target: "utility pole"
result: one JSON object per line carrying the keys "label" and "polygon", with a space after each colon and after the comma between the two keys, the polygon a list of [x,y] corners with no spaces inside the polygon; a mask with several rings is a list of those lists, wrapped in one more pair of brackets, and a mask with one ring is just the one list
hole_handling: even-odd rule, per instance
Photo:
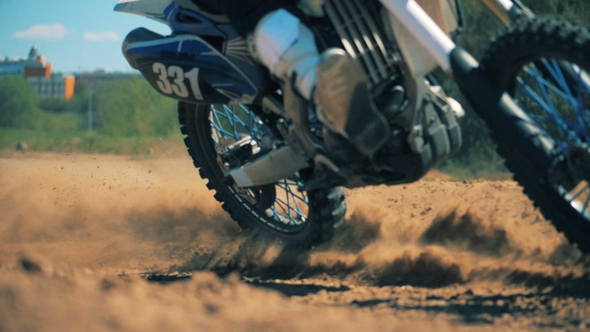
{"label": "utility pole", "polygon": [[88,132],[92,132],[93,128],[93,95],[96,83],[94,77],[92,77],[89,81],[89,88],[88,109]]}

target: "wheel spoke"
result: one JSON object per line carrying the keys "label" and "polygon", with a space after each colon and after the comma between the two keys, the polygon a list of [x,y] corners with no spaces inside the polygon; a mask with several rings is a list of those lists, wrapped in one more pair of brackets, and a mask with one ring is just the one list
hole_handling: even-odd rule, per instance
{"label": "wheel spoke", "polygon": [[[547,137],[551,137],[557,144],[558,151],[565,153],[575,147],[585,146],[590,143],[590,112],[583,103],[590,93],[590,86],[583,70],[574,65],[559,60],[542,58],[533,65],[523,68],[522,75],[517,77],[519,97],[519,101],[529,113],[530,118],[535,120],[545,132]],[[569,180],[567,175],[555,180],[556,189],[563,194],[564,199],[582,215],[587,218],[588,206],[590,202],[590,185],[585,178],[574,188],[567,184],[561,185]],[[568,80],[566,73],[570,75]],[[567,160],[567,155],[563,157]]]}
{"label": "wheel spoke", "polygon": [[[245,138],[249,140],[254,150],[260,150],[263,139],[273,139],[272,134],[265,125],[250,109],[243,105],[217,105],[211,107],[210,121],[211,125],[213,140],[217,145],[226,144],[221,142],[229,138],[235,141],[221,148],[225,153],[231,153],[231,149],[243,146]],[[278,229],[282,229],[286,226],[297,227],[307,220],[309,201],[304,192],[293,190],[302,186],[300,176],[296,174],[291,177],[280,181],[275,185],[276,191],[275,202],[265,214],[270,220],[269,226]],[[235,192],[250,203],[256,197],[251,190],[247,190],[235,187]],[[234,144],[241,141],[242,143]]]}
{"label": "wheel spoke", "polygon": [[576,102],[573,96],[561,69],[560,69],[559,65],[556,60],[552,60],[550,64],[547,59],[543,59],[542,61],[546,68],[553,77],[561,89],[561,90],[549,83],[549,82],[545,81],[545,83],[549,88],[562,97],[570,100],[570,102],[574,103]]}
{"label": "wheel spoke", "polygon": [[[542,101],[540,104],[550,114],[560,130],[561,130],[563,136],[567,136],[569,131],[567,125],[557,110],[552,101],[549,95],[547,88],[548,87],[553,91],[557,91],[561,92],[539,74],[536,69],[530,71],[532,75],[536,81],[540,90],[543,95],[543,98],[535,94],[535,100]],[[528,88],[529,93],[534,93],[532,88]]]}
{"label": "wheel spoke", "polygon": [[[516,77],[525,96],[527,96],[535,103],[540,106],[549,117],[542,114],[530,114],[532,118],[541,123],[545,123],[551,127],[552,124],[562,138],[559,142],[567,147],[570,144],[580,144],[585,141],[589,141],[587,130],[588,126],[588,122],[586,118],[586,111],[581,105],[581,97],[574,98],[571,92],[571,89],[567,83],[558,62],[554,60],[550,61],[543,59],[543,63],[549,73],[552,77],[551,80],[557,82],[558,87],[545,78],[533,65],[523,71],[536,82],[536,89],[531,86],[523,77]],[[574,121],[570,121],[564,118],[563,107],[556,107],[556,102],[563,106],[567,103],[570,115],[576,117]],[[578,91],[583,90],[579,87]]]}

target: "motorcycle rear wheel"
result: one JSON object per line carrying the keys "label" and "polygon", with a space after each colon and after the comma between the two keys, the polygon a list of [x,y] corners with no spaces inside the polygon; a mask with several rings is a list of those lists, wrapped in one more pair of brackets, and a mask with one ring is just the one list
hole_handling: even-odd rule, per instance
{"label": "motorcycle rear wheel", "polygon": [[556,170],[547,170],[544,174],[534,171],[534,165],[545,164],[542,160],[527,160],[523,155],[509,144],[522,134],[511,137],[498,137],[489,123],[498,153],[505,158],[507,167],[514,175],[514,179],[523,187],[525,192],[548,220],[585,254],[590,252],[590,74],[590,30],[567,21],[548,18],[537,18],[529,20],[520,20],[513,24],[491,44],[480,64],[486,74],[506,89],[546,137],[552,141],[555,147],[554,156],[546,156],[558,164],[567,165],[569,175],[550,178]]}
{"label": "motorcycle rear wheel", "polygon": [[296,174],[273,185],[256,188],[239,188],[224,180],[226,174],[229,169],[238,166],[240,156],[251,155],[252,151],[260,150],[263,141],[272,138],[272,131],[245,105],[225,105],[191,104],[180,101],[178,108],[181,131],[186,136],[184,140],[190,155],[202,178],[208,180],[207,187],[216,192],[214,196],[222,204],[222,208],[244,229],[251,228],[259,229],[285,240],[291,248],[309,248],[330,240],[334,233],[334,229],[343,223],[346,211],[345,194],[341,188],[335,188],[302,192],[298,191],[298,187],[303,181],[301,174]]}

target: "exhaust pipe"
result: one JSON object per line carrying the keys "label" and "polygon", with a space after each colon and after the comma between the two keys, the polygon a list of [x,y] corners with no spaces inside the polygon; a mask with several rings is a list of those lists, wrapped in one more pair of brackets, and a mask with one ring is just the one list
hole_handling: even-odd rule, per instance
{"label": "exhaust pipe", "polygon": [[310,166],[308,162],[304,159],[302,155],[298,153],[289,146],[284,146],[270,152],[258,159],[240,167],[229,171],[229,180],[234,183],[239,187],[244,188],[261,186],[275,183],[282,179],[287,178],[302,169]]}

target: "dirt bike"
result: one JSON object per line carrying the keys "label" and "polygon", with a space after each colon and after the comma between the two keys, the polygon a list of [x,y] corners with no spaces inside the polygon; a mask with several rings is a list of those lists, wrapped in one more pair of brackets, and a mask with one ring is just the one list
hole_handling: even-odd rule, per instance
{"label": "dirt bike", "polygon": [[123,52],[130,65],[139,70],[151,85],[165,96],[177,99],[180,124],[188,151],[200,173],[223,207],[240,226],[263,229],[292,243],[309,247],[329,240],[337,227],[343,223],[346,208],[344,187],[351,188],[374,185],[395,185],[416,182],[434,166],[453,155],[461,146],[462,137],[457,119],[463,108],[446,94],[431,76],[433,70],[440,68],[455,80],[461,91],[490,129],[498,151],[516,180],[548,220],[585,253],[590,253],[590,150],[588,145],[590,141],[590,32],[581,26],[561,20],[535,17],[520,1],[481,0],[508,28],[490,44],[481,64],[451,39],[463,24],[461,2],[451,0],[300,0],[300,7],[307,14],[320,48],[342,48],[364,69],[371,94],[371,102],[386,118],[391,128],[383,145],[369,156],[354,156],[354,163],[342,166],[326,148],[339,138],[326,130],[314,115],[313,106],[294,92],[291,84],[275,78],[250,55],[246,41],[237,34],[225,16],[203,10],[195,0],[120,0],[114,10],[146,16],[168,25],[172,35],[163,36],[143,28],[131,31],[124,41]]}

